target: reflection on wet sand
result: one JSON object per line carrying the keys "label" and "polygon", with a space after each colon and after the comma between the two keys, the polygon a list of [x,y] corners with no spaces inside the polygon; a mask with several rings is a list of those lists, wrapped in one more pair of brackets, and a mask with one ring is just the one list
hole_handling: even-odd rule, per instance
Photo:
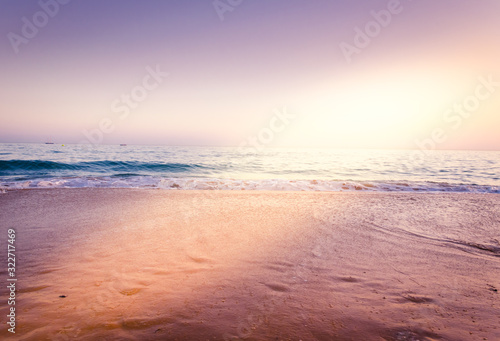
{"label": "reflection on wet sand", "polygon": [[[126,340],[362,340],[455,340],[500,338],[499,292],[492,290],[500,287],[499,269],[500,259],[495,251],[495,232],[500,228],[500,197],[493,195],[458,194],[314,193],[175,191],[113,189],[58,189],[9,192],[0,197],[1,205],[7,209],[1,216],[3,226],[16,226],[23,263],[19,263],[19,323],[16,335],[21,340],[117,339]],[[483,207],[480,218],[472,210],[478,207]],[[484,248],[468,247],[463,244],[489,246]]]}

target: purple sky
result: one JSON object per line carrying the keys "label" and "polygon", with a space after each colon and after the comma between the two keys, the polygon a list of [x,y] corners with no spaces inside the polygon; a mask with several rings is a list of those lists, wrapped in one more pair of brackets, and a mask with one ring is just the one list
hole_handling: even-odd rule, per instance
{"label": "purple sky", "polygon": [[[59,143],[85,142],[193,145],[238,145],[269,128],[276,111],[285,109],[295,117],[274,133],[271,145],[353,148],[417,148],[421,145],[443,149],[500,149],[500,84],[500,24],[500,2],[496,0],[468,1],[404,0],[400,1],[252,0],[220,0],[218,9],[211,0],[171,1],[115,1],[75,0],[62,4],[54,0],[30,1],[0,0],[0,75],[0,142],[43,142],[49,139]],[[372,37],[355,37],[368,31]],[[379,13],[380,23],[376,22],[373,12]]]}

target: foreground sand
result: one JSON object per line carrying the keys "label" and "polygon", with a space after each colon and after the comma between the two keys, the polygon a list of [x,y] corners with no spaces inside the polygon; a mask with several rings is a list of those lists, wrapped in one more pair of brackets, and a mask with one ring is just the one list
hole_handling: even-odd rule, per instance
{"label": "foreground sand", "polygon": [[[13,228],[17,231],[18,322],[15,340],[242,340],[500,340],[500,334],[500,234],[500,195],[465,194],[250,192],[177,191],[120,189],[53,189],[15,191],[0,195],[0,248],[6,247],[6,229]],[[0,317],[7,314],[5,285],[1,284]],[[6,332],[4,316],[0,338],[13,338]],[[3,262],[0,277],[5,284],[6,267]]]}

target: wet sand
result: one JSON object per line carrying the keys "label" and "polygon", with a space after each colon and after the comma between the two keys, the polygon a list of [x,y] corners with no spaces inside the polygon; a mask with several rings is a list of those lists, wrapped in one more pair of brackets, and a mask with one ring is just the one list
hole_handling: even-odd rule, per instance
{"label": "wet sand", "polygon": [[[22,190],[0,194],[0,246],[6,249],[7,228],[16,229],[17,261],[17,324],[14,338],[7,332],[3,317],[1,337],[19,340],[333,340],[500,340],[500,194],[365,193],[180,191],[88,188],[72,189]],[[7,291],[2,284],[0,316],[7,315]],[[0,278],[6,283],[6,264],[2,263]]]}

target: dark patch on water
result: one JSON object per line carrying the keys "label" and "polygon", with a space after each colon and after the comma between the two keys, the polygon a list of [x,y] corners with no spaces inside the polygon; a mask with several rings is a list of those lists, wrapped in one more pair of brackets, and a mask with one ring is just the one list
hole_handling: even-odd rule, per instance
{"label": "dark patch on water", "polygon": [[82,174],[93,174],[97,173],[118,176],[125,173],[127,176],[136,175],[142,175],[164,173],[188,173],[198,169],[209,169],[211,168],[198,164],[171,163],[151,162],[125,161],[112,161],[108,160],[100,161],[92,161],[69,163],[41,160],[0,160],[0,176],[36,174],[34,175],[45,175],[49,174],[58,175],[62,172],[75,175],[75,172]]}

